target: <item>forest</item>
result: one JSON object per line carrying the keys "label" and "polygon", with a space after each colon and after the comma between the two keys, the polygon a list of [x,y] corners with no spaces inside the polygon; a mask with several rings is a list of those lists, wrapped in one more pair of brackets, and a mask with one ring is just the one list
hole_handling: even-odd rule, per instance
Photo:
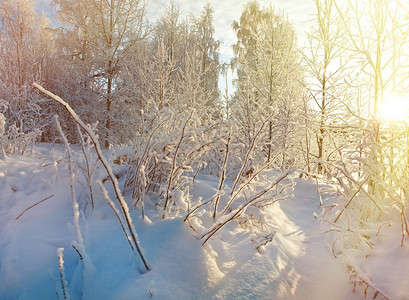
{"label": "forest", "polygon": [[[156,257],[146,258],[143,251],[155,246],[143,244],[138,238],[139,223],[156,217],[154,223],[179,219],[208,255],[222,258],[223,247],[218,244],[228,232],[235,232],[252,245],[254,254],[271,245],[281,224],[271,224],[271,208],[295,200],[298,187],[310,183],[307,193],[313,192],[318,206],[312,219],[320,221],[328,253],[335,260],[342,261],[342,271],[348,276],[351,291],[366,299],[408,299],[401,285],[407,285],[407,278],[390,284],[371,278],[373,269],[365,267],[365,260],[380,253],[400,264],[407,260],[409,248],[409,122],[409,2],[401,0],[313,0],[315,11],[309,23],[306,42],[301,47],[293,25],[285,13],[251,0],[243,7],[240,18],[231,24],[237,40],[233,46],[234,57],[227,64],[220,61],[220,41],[215,38],[214,12],[210,3],[204,6],[200,14],[182,18],[180,9],[170,1],[161,17],[154,22],[148,19],[145,2],[141,0],[52,0],[55,20],[38,13],[33,0],[1,0],[0,5],[0,147],[0,181],[6,182],[8,160],[32,155],[42,147],[60,153],[49,164],[57,175],[67,171],[66,182],[74,235],[72,244],[66,247],[82,264],[84,280],[92,277],[92,251],[88,252],[82,232],[105,205],[114,215],[123,239],[134,255],[143,277],[153,271]],[[63,250],[57,250],[60,266],[57,283],[59,299],[68,299],[81,289],[72,284],[68,288],[62,265]],[[54,200],[41,196],[43,203],[33,202],[26,215]],[[200,192],[198,187],[205,178],[211,178],[211,191]],[[81,292],[85,299],[94,299],[91,293]],[[4,288],[5,300],[14,297]],[[229,74],[235,74],[232,84],[227,83]],[[148,296],[156,296],[151,283]],[[401,273],[408,275],[407,261]],[[0,232],[0,254],[4,248]]]}

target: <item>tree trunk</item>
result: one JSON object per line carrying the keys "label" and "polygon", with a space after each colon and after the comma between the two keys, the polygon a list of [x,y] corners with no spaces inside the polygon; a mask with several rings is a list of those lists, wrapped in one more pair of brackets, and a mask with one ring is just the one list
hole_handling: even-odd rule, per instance
{"label": "tree trunk", "polygon": [[111,100],[112,94],[112,72],[111,68],[112,64],[112,61],[109,61],[109,68],[108,75],[107,88],[106,107],[106,112],[107,116],[106,125],[105,145],[106,148],[110,147],[109,146],[109,138],[111,127],[111,108],[112,98]]}

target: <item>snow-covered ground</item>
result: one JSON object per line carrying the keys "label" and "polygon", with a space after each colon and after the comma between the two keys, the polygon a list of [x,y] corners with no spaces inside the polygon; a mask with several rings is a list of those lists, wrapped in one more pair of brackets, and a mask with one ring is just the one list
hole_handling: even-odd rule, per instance
{"label": "snow-covered ground", "polygon": [[[38,145],[32,155],[10,155],[6,158],[0,158],[0,299],[64,299],[60,278],[57,250],[63,248],[64,267],[68,293],[65,298],[78,299],[293,299],[362,299],[365,293],[353,293],[349,275],[342,260],[333,258],[324,234],[325,228],[319,217],[321,210],[315,180],[295,178],[296,184],[293,199],[275,203],[269,208],[267,217],[277,230],[270,243],[256,251],[244,231],[237,227],[230,227],[220,232],[203,247],[190,228],[183,221],[183,217],[161,220],[161,214],[152,207],[146,206],[147,219],[141,219],[139,210],[130,210],[140,242],[151,271],[142,274],[138,258],[132,253],[116,217],[95,184],[95,209],[82,206],[80,225],[89,261],[83,263],[71,243],[77,239],[74,223],[68,170],[63,148],[52,149],[50,145]],[[371,281],[377,280],[384,285],[391,299],[409,299],[408,286],[409,277],[408,246],[394,248],[392,252],[375,254],[368,258],[371,263],[365,264],[368,274],[375,274]],[[193,198],[201,197],[206,198],[217,190],[218,179],[207,176],[200,176],[192,189]],[[81,184],[75,184],[76,193],[79,203],[85,203],[86,192]],[[103,179],[104,174],[100,171],[95,177]],[[384,258],[391,259],[387,264],[381,264]],[[84,181],[81,174],[77,174],[78,181]],[[399,258],[399,264],[394,263],[395,256]],[[112,192],[107,180],[105,186]],[[25,210],[40,201],[44,201],[27,210]],[[382,278],[383,274],[388,274],[389,278]]]}

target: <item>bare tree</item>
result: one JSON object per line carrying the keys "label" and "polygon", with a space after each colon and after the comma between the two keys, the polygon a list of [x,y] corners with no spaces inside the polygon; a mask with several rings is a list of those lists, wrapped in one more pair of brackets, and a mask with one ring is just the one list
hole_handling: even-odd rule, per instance
{"label": "bare tree", "polygon": [[405,55],[402,51],[408,44],[409,40],[408,38],[409,32],[408,28],[409,22],[405,20],[407,12],[407,8],[401,1],[381,0],[352,1],[348,0],[345,8],[340,7],[335,1],[334,3],[350,41],[352,52],[358,54],[362,63],[365,66],[363,70],[369,79],[369,84],[372,90],[373,106],[372,110],[373,116],[378,117],[380,112],[380,107],[385,99],[385,93],[398,92],[403,93],[408,91],[408,84],[402,75],[408,68]]}
{"label": "bare tree", "polygon": [[342,102],[338,100],[344,79],[347,74],[347,67],[352,58],[345,55],[346,50],[344,48],[345,36],[341,19],[334,6],[334,0],[315,0],[316,11],[316,15],[313,21],[314,23],[308,36],[308,44],[304,52],[304,59],[310,80],[308,88],[309,96],[311,100],[313,109],[317,110],[317,125],[316,140],[317,150],[316,157],[318,161],[317,166],[318,173],[322,173],[324,169],[322,163],[325,153],[332,151],[325,146],[330,146],[329,135],[333,131],[331,127],[331,121],[338,119],[334,116],[342,110]]}

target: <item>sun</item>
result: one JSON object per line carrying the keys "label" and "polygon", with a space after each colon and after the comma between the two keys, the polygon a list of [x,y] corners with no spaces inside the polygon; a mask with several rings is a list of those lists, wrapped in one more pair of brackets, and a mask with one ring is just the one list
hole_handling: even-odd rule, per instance
{"label": "sun", "polygon": [[409,95],[405,95],[397,96],[392,95],[387,97],[386,97],[381,107],[380,112],[382,119],[390,120],[403,121],[409,120]]}

